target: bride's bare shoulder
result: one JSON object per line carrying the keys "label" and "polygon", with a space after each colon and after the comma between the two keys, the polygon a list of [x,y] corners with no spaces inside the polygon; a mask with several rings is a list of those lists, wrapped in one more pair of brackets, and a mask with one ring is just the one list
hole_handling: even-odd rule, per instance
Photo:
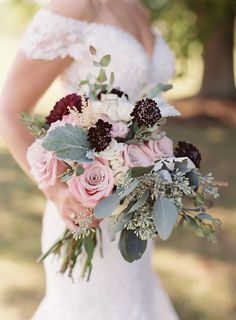
{"label": "bride's bare shoulder", "polygon": [[95,13],[93,9],[92,0],[62,0],[53,0],[45,7],[48,9],[57,14],[64,16],[69,17],[80,20],[93,21],[94,19]]}

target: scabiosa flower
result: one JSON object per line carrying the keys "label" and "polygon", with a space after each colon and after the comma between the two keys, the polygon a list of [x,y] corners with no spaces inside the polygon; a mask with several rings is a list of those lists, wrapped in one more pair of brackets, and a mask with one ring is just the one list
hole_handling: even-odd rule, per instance
{"label": "scabiosa flower", "polygon": [[179,141],[177,146],[174,151],[175,158],[176,157],[187,157],[194,163],[197,168],[200,168],[201,156],[201,155],[198,149],[193,145],[184,141]]}
{"label": "scabiosa flower", "polygon": [[[113,88],[109,93],[110,94],[115,94],[120,98],[124,97],[123,96],[128,100],[129,100],[129,98],[128,94],[116,88]],[[101,100],[102,93],[103,94],[108,94],[108,92],[107,90],[104,90],[100,91],[97,95],[97,99],[100,100]]]}
{"label": "scabiosa flower", "polygon": [[132,118],[133,116],[133,121],[137,122],[138,126],[140,126],[145,125],[149,127],[154,125],[161,117],[161,114],[156,102],[151,99],[147,98],[137,102],[131,114]]}
{"label": "scabiosa flower", "polygon": [[128,100],[129,100],[129,98],[128,94],[116,88],[113,88],[110,92],[111,94],[115,94],[120,98],[124,97],[123,96]]}
{"label": "scabiosa flower", "polygon": [[100,119],[96,122],[95,127],[91,127],[88,132],[88,139],[90,143],[92,148],[95,149],[96,152],[100,152],[106,149],[106,148],[110,143],[112,139],[111,135],[112,125],[108,122],[103,121],[103,120]]}
{"label": "scabiosa flower", "polygon": [[69,114],[69,109],[72,108],[76,109],[78,112],[82,113],[83,109],[83,107],[87,105],[87,100],[84,96],[78,95],[75,93],[66,96],[59,100],[51,111],[48,117],[46,117],[46,123],[50,125],[58,120],[62,120],[63,116]]}

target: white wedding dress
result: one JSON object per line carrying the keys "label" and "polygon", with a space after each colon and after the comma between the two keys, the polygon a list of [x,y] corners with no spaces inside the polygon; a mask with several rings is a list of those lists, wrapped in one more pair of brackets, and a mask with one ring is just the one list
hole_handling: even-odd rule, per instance
{"label": "white wedding dress", "polygon": [[[117,241],[109,242],[106,231],[106,222],[102,222],[104,258],[100,258],[99,250],[95,251],[92,274],[89,282],[79,279],[72,283],[71,279],[59,273],[60,261],[54,257],[48,257],[45,262],[46,286],[46,295],[32,319],[37,320],[178,320],[177,316],[168,297],[157,276],[152,269],[150,260],[151,244],[141,260],[130,264],[123,259],[117,247]],[[43,8],[35,17],[26,32],[21,49],[29,59],[51,60],[71,56],[74,60],[62,76],[63,84],[67,93],[78,92],[78,84],[81,79],[85,79],[88,73],[97,74],[97,69],[93,66],[89,46],[94,46],[100,56],[107,54],[112,54],[112,60],[108,70],[116,72],[115,86],[128,93],[133,102],[140,92],[143,85],[159,82],[167,82],[173,75],[175,62],[173,54],[161,36],[157,33],[153,56],[149,57],[141,43],[128,33],[111,25],[85,22],[58,15]],[[44,253],[64,231],[65,226],[58,213],[56,208],[52,203],[48,203],[44,214],[42,238],[42,249]],[[79,274],[80,265],[79,263],[74,273]]]}

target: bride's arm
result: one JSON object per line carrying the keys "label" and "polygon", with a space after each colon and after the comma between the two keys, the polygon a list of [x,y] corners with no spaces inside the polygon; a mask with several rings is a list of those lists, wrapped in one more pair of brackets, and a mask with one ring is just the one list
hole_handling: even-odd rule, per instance
{"label": "bride's arm", "polygon": [[69,58],[50,61],[30,60],[26,58],[24,54],[20,52],[17,56],[10,71],[0,98],[0,131],[10,150],[15,159],[25,172],[29,175],[29,166],[26,159],[26,151],[33,139],[26,129],[19,122],[21,112],[32,112],[37,102],[48,88],[53,81],[70,62]]}
{"label": "bride's arm", "polygon": [[[4,88],[0,98],[0,132],[7,144],[9,149],[17,162],[26,173],[30,176],[30,171],[26,156],[27,149],[33,141],[33,139],[27,130],[19,122],[21,112],[32,112],[36,103],[53,81],[70,62],[70,58],[58,59],[51,61],[28,60],[22,52],[19,52],[11,69]],[[80,203],[70,194],[65,184],[59,182],[54,186],[42,190],[47,198],[54,202],[68,228],[73,230],[75,226],[70,217],[73,212],[78,212],[82,210]],[[93,225],[96,226],[96,220]]]}

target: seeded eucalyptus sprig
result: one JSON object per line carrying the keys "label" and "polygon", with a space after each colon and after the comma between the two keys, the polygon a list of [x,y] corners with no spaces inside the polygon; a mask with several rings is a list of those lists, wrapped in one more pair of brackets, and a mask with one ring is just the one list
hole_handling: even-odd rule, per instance
{"label": "seeded eucalyptus sprig", "polygon": [[95,58],[96,56],[96,60],[93,60],[93,65],[98,68],[99,68],[95,83],[91,83],[89,77],[89,75],[86,80],[82,80],[79,85],[80,88],[86,85],[88,86],[89,90],[89,94],[90,98],[94,100],[98,100],[98,97],[100,93],[107,93],[111,91],[113,87],[115,79],[114,71],[113,73],[112,71],[108,77],[107,73],[105,69],[109,66],[109,65],[111,61],[111,55],[109,54],[105,55],[100,58],[97,55],[97,49],[92,46],[90,46],[90,52]]}
{"label": "seeded eucalyptus sprig", "polygon": [[36,138],[44,138],[42,137],[46,136],[47,130],[49,129],[49,125],[47,123],[46,125],[45,119],[43,116],[37,115],[33,115],[23,112],[21,112],[20,115],[20,121],[23,126],[27,128],[32,135]]}

